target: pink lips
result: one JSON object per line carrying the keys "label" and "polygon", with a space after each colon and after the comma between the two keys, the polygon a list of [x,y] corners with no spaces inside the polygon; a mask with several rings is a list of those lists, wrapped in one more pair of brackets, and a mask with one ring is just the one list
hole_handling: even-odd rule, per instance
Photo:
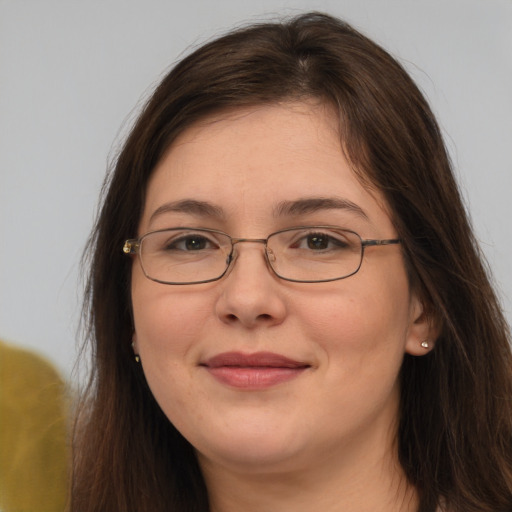
{"label": "pink lips", "polygon": [[233,387],[251,390],[263,389],[296,378],[305,370],[311,366],[306,363],[293,360],[280,355],[268,352],[261,352],[250,354],[245,354],[237,352],[228,352],[214,356],[200,365],[205,367],[214,378],[223,383]]}

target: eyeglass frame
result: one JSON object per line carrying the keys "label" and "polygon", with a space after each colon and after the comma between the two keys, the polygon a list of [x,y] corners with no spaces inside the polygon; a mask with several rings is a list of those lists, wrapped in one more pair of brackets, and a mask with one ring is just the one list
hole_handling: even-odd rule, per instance
{"label": "eyeglass frame", "polygon": [[[236,259],[233,255],[236,244],[248,242],[253,243],[260,243],[264,244],[264,251],[267,264],[275,275],[280,279],[291,282],[304,283],[317,283],[330,282],[345,279],[355,274],[360,270],[363,261],[365,248],[373,246],[381,246],[401,244],[402,240],[397,238],[393,239],[364,239],[355,231],[332,225],[315,225],[311,226],[296,226],[276,231],[268,235],[267,238],[246,238],[232,237],[223,231],[210,228],[194,228],[185,226],[181,227],[167,228],[147,232],[136,239],[126,239],[123,245],[123,252],[127,255],[138,255],[142,269],[146,278],[155,282],[168,285],[189,285],[209,283],[217,281],[223,278],[227,273]],[[287,278],[280,275],[274,268],[269,258],[269,251],[272,252],[268,245],[269,238],[278,234],[290,231],[304,229],[316,229],[334,229],[350,233],[357,236],[361,243],[360,261],[358,267],[351,273],[341,277],[318,280],[302,280]],[[220,234],[229,238],[231,245],[231,251],[229,252],[228,259],[224,272],[218,277],[206,280],[186,282],[169,282],[153,278],[148,275],[142,263],[142,259],[140,251],[143,239],[150,235],[167,231],[177,231],[180,230],[202,231],[206,232]]]}

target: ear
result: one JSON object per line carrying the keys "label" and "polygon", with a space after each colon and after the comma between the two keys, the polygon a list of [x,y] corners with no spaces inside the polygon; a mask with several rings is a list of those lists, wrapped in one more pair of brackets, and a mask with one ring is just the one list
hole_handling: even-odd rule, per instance
{"label": "ear", "polygon": [[435,344],[439,335],[440,330],[437,321],[427,311],[422,301],[413,293],[410,308],[410,320],[405,349],[406,353],[415,356],[420,356],[425,355],[434,349]]}

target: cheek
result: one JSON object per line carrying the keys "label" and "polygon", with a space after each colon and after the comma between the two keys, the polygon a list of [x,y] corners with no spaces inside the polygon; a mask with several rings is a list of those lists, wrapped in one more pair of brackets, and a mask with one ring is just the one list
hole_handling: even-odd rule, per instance
{"label": "cheek", "polygon": [[[145,281],[134,279],[132,289],[132,299],[137,346],[137,350],[140,355],[142,367],[149,386],[155,398],[167,416],[174,419],[183,417],[196,416],[201,411],[190,411],[191,404],[196,404],[201,390],[189,385],[192,381],[197,359],[198,341],[203,338],[208,318],[211,314],[211,308],[206,305],[203,294],[187,292],[171,292],[166,286],[154,283],[144,278]],[[177,428],[183,427],[179,421],[173,422]]]}
{"label": "cheek", "polygon": [[169,290],[168,286],[150,281],[144,277],[142,279],[134,277],[132,287],[132,301],[136,336],[137,340],[137,348],[142,358],[147,361],[151,358],[160,358],[171,359],[178,356],[182,357],[190,352],[205,326],[212,310],[211,306],[206,303],[202,295],[188,291]]}
{"label": "cheek", "polygon": [[320,367],[324,378],[329,400],[332,404],[331,412],[335,424],[344,424],[348,413],[358,425],[359,420],[369,417],[376,417],[383,410],[395,411],[397,406],[398,392],[397,381],[404,356],[408,325],[408,293],[403,293],[404,288],[391,286],[386,294],[360,291],[353,288],[349,296],[323,301],[323,305],[318,304],[311,313],[304,329],[308,329],[307,336],[313,339],[322,352],[324,365]]}
{"label": "cheek", "polygon": [[346,282],[335,291],[328,293],[324,292],[319,300],[304,299],[298,303],[297,317],[302,318],[302,329],[308,338],[313,340],[322,350],[324,357],[331,366],[336,366],[341,371],[359,376],[371,373],[389,372],[396,373],[401,363],[405,349],[410,320],[410,300],[407,279],[399,273],[392,278],[365,283],[365,276],[361,272],[361,278],[354,277],[354,283]]}

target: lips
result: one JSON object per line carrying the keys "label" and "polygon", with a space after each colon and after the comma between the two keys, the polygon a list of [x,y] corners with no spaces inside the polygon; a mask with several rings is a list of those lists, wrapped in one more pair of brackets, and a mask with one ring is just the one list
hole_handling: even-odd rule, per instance
{"label": "lips", "polygon": [[201,364],[217,381],[232,387],[251,390],[264,389],[293,379],[299,376],[311,366],[307,363],[294,360],[278,354],[267,352],[261,352],[250,354],[245,354],[237,352],[220,353]]}

